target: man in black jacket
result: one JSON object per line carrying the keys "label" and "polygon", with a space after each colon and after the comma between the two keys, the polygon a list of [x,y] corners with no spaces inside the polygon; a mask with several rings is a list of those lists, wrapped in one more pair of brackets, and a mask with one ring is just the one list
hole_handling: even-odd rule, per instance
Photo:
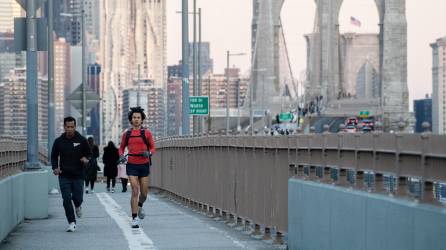
{"label": "man in black jacket", "polygon": [[82,215],[81,205],[83,200],[83,184],[84,170],[91,156],[91,151],[86,139],[76,131],[76,120],[72,117],[66,117],[64,120],[64,127],[65,133],[56,139],[53,145],[51,155],[51,162],[54,175],[59,176],[59,183],[62,196],[64,209],[69,225],[67,232],[74,232],[76,229],[76,221],[72,201],[73,201],[77,217],[80,218]]}

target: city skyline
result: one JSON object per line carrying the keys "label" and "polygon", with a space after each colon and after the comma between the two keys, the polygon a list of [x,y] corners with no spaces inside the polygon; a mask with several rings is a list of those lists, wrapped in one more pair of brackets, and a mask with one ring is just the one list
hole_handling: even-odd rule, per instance
{"label": "city skyline", "polygon": [[[446,1],[432,0],[421,2],[414,0],[406,0],[406,10],[408,26],[408,80],[410,103],[415,99],[421,98],[427,93],[432,93],[432,59],[430,44],[440,37],[446,35],[446,27],[441,24],[446,23]],[[218,0],[211,1],[197,0],[197,6],[202,8],[203,34],[203,41],[209,41],[211,45],[211,56],[214,60],[215,72],[222,72],[226,64],[225,54],[227,49],[236,53],[240,52],[249,53],[251,49],[251,43],[252,1]],[[303,35],[312,32],[314,23],[315,5],[311,0],[306,1],[285,1],[282,11],[282,21],[294,75],[298,78],[305,69],[306,47]],[[378,33],[378,13],[373,0],[363,0],[359,2],[354,0],[346,0],[341,8],[339,21],[341,32]],[[181,16],[175,12],[181,9],[181,2],[167,1],[167,56],[169,65],[176,64],[181,58]],[[231,66],[241,67],[242,73],[248,73],[250,65],[250,56],[231,58]],[[350,24],[350,15],[361,21],[361,27]],[[189,18],[190,30],[189,40],[192,40],[192,14]],[[189,11],[192,11],[192,0],[189,4]],[[227,33],[228,39],[224,39],[223,31]],[[425,13],[430,13],[430,18],[425,18]],[[238,8],[234,8],[237,3]]]}

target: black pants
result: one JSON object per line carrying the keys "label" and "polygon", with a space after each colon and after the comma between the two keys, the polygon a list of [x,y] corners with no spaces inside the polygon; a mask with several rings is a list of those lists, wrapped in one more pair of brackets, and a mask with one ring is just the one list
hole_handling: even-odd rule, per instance
{"label": "black pants", "polygon": [[90,183],[91,189],[92,191],[94,188],[95,181],[93,180],[85,180],[85,185],[87,189]]}
{"label": "black pants", "polygon": [[122,187],[122,192],[126,192],[127,191],[127,187],[128,179],[126,178],[119,178],[121,179]]}
{"label": "black pants", "polygon": [[111,188],[110,187],[110,180],[112,184],[112,188],[113,188],[115,187],[116,179],[115,177],[107,177],[107,189]]}
{"label": "black pants", "polygon": [[83,179],[70,179],[62,177],[59,177],[59,184],[63,200],[63,205],[68,223],[76,222],[73,206],[78,207],[82,205],[83,199]]}

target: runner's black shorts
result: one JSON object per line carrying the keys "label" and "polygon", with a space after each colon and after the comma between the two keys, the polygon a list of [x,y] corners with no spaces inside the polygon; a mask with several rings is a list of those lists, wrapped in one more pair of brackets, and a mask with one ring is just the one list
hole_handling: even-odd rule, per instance
{"label": "runner's black shorts", "polygon": [[150,176],[150,165],[149,163],[143,164],[137,164],[127,163],[126,167],[127,175],[130,176],[147,177],[149,174]]}

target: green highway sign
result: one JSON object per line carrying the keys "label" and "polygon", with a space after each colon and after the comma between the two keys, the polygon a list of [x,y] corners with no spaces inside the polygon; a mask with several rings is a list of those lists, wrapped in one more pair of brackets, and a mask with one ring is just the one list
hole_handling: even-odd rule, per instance
{"label": "green highway sign", "polygon": [[290,112],[283,112],[279,114],[279,121],[281,122],[285,122],[292,121],[293,119],[293,114]]}
{"label": "green highway sign", "polygon": [[369,115],[370,114],[369,111],[360,111],[359,113],[359,117],[363,118],[367,118]]}
{"label": "green highway sign", "polygon": [[209,113],[209,97],[207,96],[190,96],[189,100],[190,112],[189,114],[192,115],[208,115]]}

